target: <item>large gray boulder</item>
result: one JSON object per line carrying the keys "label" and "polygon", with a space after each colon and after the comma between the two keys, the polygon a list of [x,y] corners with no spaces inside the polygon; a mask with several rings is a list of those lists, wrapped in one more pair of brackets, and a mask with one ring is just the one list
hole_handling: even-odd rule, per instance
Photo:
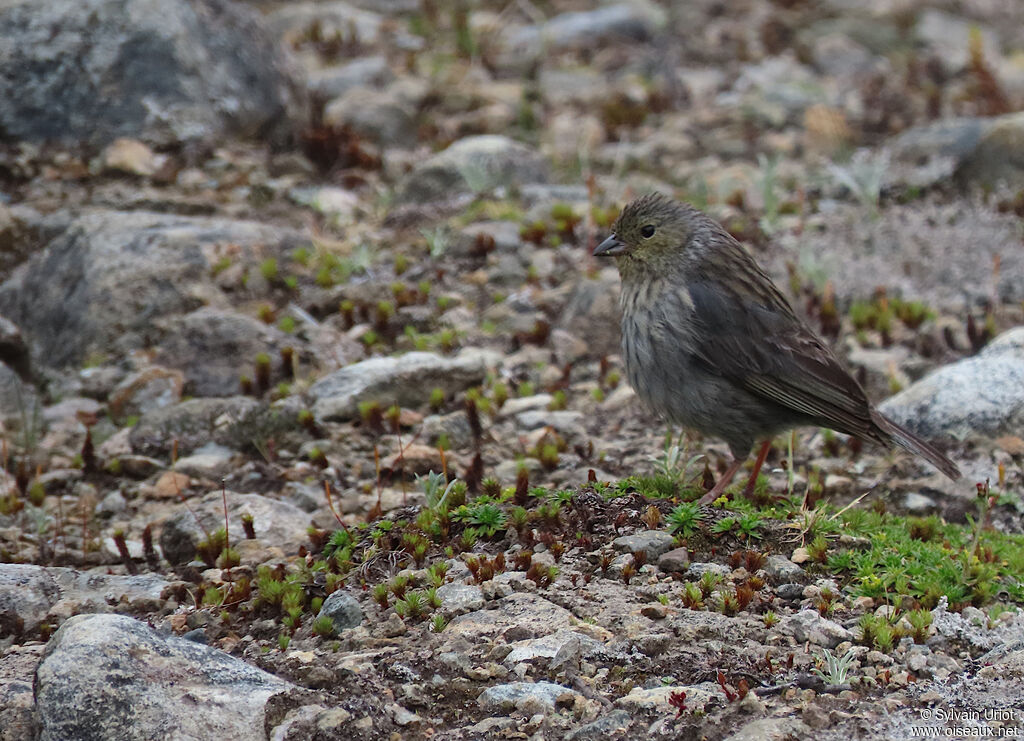
{"label": "large gray boulder", "polygon": [[880,410],[895,421],[910,428],[926,438],[965,438],[972,435],[995,436],[1010,434],[1019,435],[1024,426],[1024,327],[1017,327],[998,336],[977,355],[940,368],[880,405]]}
{"label": "large gray boulder", "polygon": [[225,0],[4,0],[0,10],[0,139],[81,143],[97,149],[120,137],[136,137],[156,146],[215,142],[225,134],[242,135],[271,134],[288,128],[288,111],[297,109],[289,78],[275,45],[265,33],[255,12]]}
{"label": "large gray boulder", "polygon": [[118,739],[128,741],[164,738],[197,739],[262,739],[267,737],[267,702],[274,696],[295,689],[293,685],[214,648],[174,636],[162,637],[142,622],[126,616],[106,615],[73,616],[55,633],[36,672],[35,686],[41,741]]}
{"label": "large gray boulder", "polygon": [[298,235],[252,222],[140,212],[92,211],[77,217],[67,229],[23,265],[0,287],[0,311],[22,328],[34,359],[49,367],[65,367],[80,364],[92,353],[121,354],[155,345],[160,333],[153,322],[161,317],[188,312],[219,298],[220,290],[212,281],[213,266],[219,261],[224,244],[233,246],[235,260],[254,263],[266,256],[279,256],[301,243]]}

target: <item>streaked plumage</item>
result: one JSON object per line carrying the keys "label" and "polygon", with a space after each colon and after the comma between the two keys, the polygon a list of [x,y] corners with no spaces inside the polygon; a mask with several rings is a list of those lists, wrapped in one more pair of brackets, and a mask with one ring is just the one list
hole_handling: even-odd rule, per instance
{"label": "streaked plumage", "polygon": [[745,458],[756,440],[802,424],[826,427],[887,446],[899,445],[929,461],[950,478],[960,478],[958,467],[932,446],[880,414],[871,406],[862,387],[843,367],[828,346],[799,319],[783,295],[745,249],[714,220],[690,206],[653,193],[626,205],[613,227],[613,233],[593,254],[616,256],[622,283],[622,340],[626,375],[642,400],[675,423],[724,439],[738,462]]}

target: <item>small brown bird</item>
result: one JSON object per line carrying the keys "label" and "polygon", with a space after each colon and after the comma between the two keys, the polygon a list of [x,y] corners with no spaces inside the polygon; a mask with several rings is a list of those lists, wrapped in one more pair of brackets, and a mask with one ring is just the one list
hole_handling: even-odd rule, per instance
{"label": "small brown bird", "polygon": [[645,404],[675,423],[726,440],[735,459],[700,503],[712,502],[729,484],[757,439],[769,438],[762,446],[746,491],[749,496],[770,445],[770,436],[802,424],[826,427],[889,447],[896,444],[922,457],[954,481],[962,475],[955,464],[931,445],[875,410],[858,382],[843,367],[828,346],[799,319],[784,296],[746,250],[716,222],[699,210],[656,193],[627,204],[613,226],[613,233],[594,250],[594,256],[615,256],[621,278],[622,340],[625,369],[631,384]]}

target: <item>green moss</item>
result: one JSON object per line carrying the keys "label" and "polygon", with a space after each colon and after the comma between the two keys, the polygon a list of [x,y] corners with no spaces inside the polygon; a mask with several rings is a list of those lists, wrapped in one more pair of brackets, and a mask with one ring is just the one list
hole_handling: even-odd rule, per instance
{"label": "green moss", "polygon": [[268,258],[260,263],[260,272],[265,281],[272,282],[276,281],[279,275],[278,264],[276,258]]}

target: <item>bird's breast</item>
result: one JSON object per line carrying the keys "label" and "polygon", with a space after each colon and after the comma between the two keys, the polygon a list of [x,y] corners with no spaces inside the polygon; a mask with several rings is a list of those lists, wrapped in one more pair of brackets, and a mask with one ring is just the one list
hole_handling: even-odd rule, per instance
{"label": "bird's breast", "polygon": [[623,359],[627,377],[641,399],[653,407],[663,411],[678,404],[672,397],[682,384],[693,381],[696,341],[693,304],[685,288],[674,286],[666,279],[658,279],[636,284],[624,284],[622,295],[622,337]]}

